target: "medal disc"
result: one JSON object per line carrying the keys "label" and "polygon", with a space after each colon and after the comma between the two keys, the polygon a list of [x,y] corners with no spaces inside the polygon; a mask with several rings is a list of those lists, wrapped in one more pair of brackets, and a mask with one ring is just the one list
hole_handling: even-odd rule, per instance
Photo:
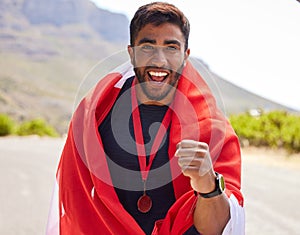
{"label": "medal disc", "polygon": [[147,213],[151,209],[152,205],[152,201],[150,197],[147,195],[145,194],[141,196],[137,202],[137,206],[139,211],[143,213]]}

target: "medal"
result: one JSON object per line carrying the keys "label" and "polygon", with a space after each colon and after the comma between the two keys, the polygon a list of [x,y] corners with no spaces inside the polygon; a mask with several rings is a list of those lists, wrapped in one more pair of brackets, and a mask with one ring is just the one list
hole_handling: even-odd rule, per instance
{"label": "medal", "polygon": [[150,197],[144,193],[138,200],[137,203],[138,210],[143,213],[147,213],[151,209],[152,205],[152,201]]}
{"label": "medal", "polygon": [[149,158],[149,162],[150,163],[146,164],[146,152],[145,150],[143,134],[138,105],[134,84],[133,80],[131,94],[132,106],[132,110],[133,126],[136,145],[139,164],[142,178],[144,185],[144,191],[142,196],[138,199],[137,203],[137,207],[140,212],[145,213],[150,212],[152,205],[152,200],[149,195],[146,194],[146,181],[154,159],[162,141],[170,124],[171,116],[171,109],[169,108],[166,113],[159,128],[154,140],[151,150]]}
{"label": "medal", "polygon": [[146,181],[144,181],[144,192],[142,196],[138,199],[137,204],[138,210],[143,213],[147,213],[151,209],[152,205],[152,201],[150,197],[146,194]]}

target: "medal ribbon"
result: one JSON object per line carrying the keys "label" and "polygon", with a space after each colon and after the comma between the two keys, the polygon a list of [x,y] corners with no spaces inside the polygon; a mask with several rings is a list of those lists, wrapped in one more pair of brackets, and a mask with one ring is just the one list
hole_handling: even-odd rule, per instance
{"label": "medal ribbon", "polygon": [[132,113],[134,132],[135,138],[138,157],[140,168],[141,173],[144,185],[146,181],[154,159],[162,141],[166,133],[171,121],[171,109],[169,108],[166,113],[159,128],[151,148],[151,149],[148,166],[146,163],[146,153],[144,143],[144,139],[142,129],[142,127],[138,105],[137,97],[136,96],[135,83],[133,80],[132,87],[131,95],[132,107]]}

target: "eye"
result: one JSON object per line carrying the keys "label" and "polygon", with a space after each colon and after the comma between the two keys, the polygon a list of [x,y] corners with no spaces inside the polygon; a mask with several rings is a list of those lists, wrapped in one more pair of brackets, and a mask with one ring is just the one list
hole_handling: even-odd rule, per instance
{"label": "eye", "polygon": [[153,51],[154,49],[155,48],[151,45],[145,44],[146,45],[142,45],[141,48],[143,51]]}
{"label": "eye", "polygon": [[166,53],[170,54],[174,54],[178,52],[179,51],[179,47],[175,45],[167,45],[169,46],[165,47],[165,49],[164,49]]}
{"label": "eye", "polygon": [[167,50],[174,51],[179,49],[175,46],[169,46],[168,45]]}

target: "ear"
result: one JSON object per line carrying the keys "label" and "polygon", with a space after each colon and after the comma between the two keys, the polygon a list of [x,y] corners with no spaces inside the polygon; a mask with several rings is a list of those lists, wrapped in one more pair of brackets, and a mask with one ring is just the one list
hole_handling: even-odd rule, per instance
{"label": "ear", "polygon": [[184,60],[186,61],[188,58],[190,54],[190,49],[188,48],[185,53]]}
{"label": "ear", "polygon": [[184,60],[184,65],[186,65],[186,62],[189,57],[190,53],[190,49],[189,48],[185,51]]}
{"label": "ear", "polygon": [[133,66],[134,64],[134,50],[132,46],[130,45],[128,45],[127,48],[128,53],[130,57],[131,63]]}

